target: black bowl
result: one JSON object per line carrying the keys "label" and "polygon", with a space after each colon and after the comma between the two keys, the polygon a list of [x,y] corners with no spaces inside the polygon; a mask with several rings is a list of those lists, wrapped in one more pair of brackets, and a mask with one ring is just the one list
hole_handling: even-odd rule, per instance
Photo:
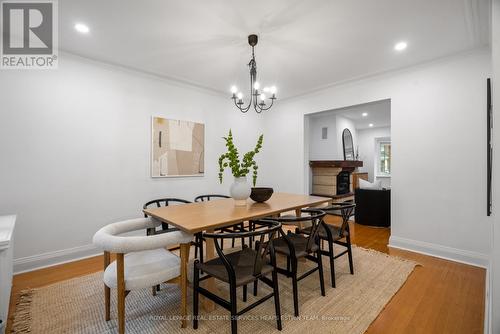
{"label": "black bowl", "polygon": [[266,201],[270,199],[273,193],[273,188],[259,187],[255,187],[251,189],[251,192],[250,197],[253,201],[261,203]]}

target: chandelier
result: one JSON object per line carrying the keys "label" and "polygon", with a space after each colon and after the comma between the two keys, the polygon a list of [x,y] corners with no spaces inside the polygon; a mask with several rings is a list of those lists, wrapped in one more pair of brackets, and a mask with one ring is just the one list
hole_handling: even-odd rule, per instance
{"label": "chandelier", "polygon": [[[241,112],[246,113],[252,106],[257,113],[270,109],[276,99],[276,86],[265,87],[260,91],[260,84],[257,80],[257,65],[255,59],[254,48],[258,42],[258,36],[254,34],[248,36],[248,42],[252,49],[252,57],[248,65],[250,72],[250,100],[246,106],[243,100],[244,94],[235,86],[231,86],[232,99],[235,105]],[[271,100],[266,103],[266,100]]]}

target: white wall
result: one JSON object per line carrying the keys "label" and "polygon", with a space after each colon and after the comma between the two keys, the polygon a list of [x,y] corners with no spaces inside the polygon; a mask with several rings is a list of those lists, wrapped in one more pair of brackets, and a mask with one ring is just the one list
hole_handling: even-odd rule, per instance
{"label": "white wall", "polygon": [[492,333],[500,333],[500,0],[494,0],[492,6],[492,48],[493,70],[492,84],[493,92],[493,112],[494,126],[493,145],[494,149],[493,156],[493,212],[492,237],[493,241],[492,262],[492,267],[490,271],[490,285],[491,289],[489,299],[491,307],[491,323]]}
{"label": "white wall", "polygon": [[[309,120],[309,160],[343,160],[342,151],[338,151],[338,146],[337,144],[338,140],[337,136],[336,115],[332,112],[323,116],[311,117]],[[327,126],[328,130],[327,139],[322,139],[322,128]]]}
{"label": "white wall", "polygon": [[359,150],[359,160],[363,160],[363,167],[358,168],[360,172],[367,172],[369,181],[373,182],[380,179],[384,188],[390,186],[390,177],[376,177],[376,170],[377,148],[377,140],[381,138],[391,138],[391,127],[380,127],[376,128],[361,129],[357,131]]}
{"label": "white wall", "polygon": [[273,111],[265,115],[265,124],[268,134],[268,144],[274,149],[264,152],[265,159],[279,161],[281,168],[275,169],[264,165],[265,182],[274,186],[280,191],[306,192],[308,188],[307,146],[304,136],[304,115],[311,113],[391,98],[391,129],[393,157],[392,188],[392,231],[391,244],[427,252],[481,265],[487,265],[491,248],[490,235],[491,220],[485,217],[486,167],[486,154],[484,144],[486,134],[485,119],[485,80],[491,73],[491,55],[487,49],[438,61],[403,70],[331,87],[312,94],[280,102]]}
{"label": "white wall", "polygon": [[[141,216],[141,205],[148,200],[160,197],[178,197],[192,200],[195,195],[203,193],[227,193],[232,180],[228,176],[222,187],[217,182],[217,159],[224,149],[223,137],[231,126],[237,142],[243,150],[253,148],[261,129],[262,118],[252,113],[242,114],[233,107],[228,99],[218,94],[136,72],[94,62],[62,53],[58,70],[42,71],[3,71],[0,75],[0,215],[18,213],[15,250],[16,270],[22,270],[94,253],[95,249],[90,245],[92,236],[101,226],[117,220]],[[152,115],[205,123],[206,172],[205,177],[157,179],[150,178],[150,131]]]}
{"label": "white wall", "polygon": [[[310,117],[308,131],[307,129],[309,140],[309,160],[344,160],[343,152],[342,135],[344,129],[348,128],[351,132],[353,139],[354,148],[356,148],[357,142],[357,134],[354,122],[342,116],[337,115],[335,111],[331,111],[324,114]],[[322,139],[322,127],[328,127],[328,134],[327,139]]]}

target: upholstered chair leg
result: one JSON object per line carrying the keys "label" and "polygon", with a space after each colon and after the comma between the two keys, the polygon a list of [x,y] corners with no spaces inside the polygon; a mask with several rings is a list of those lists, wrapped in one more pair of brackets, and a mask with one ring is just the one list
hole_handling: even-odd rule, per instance
{"label": "upholstered chair leg", "polygon": [[156,296],[157,290],[156,286],[153,286],[152,289],[152,295],[155,296]]}
{"label": "upholstered chair leg", "polygon": [[330,266],[331,276],[331,284],[334,289],[336,286],[335,274],[334,257],[334,244],[329,239],[328,243],[329,251],[328,249],[329,255]]}
{"label": "upholstered chair leg", "polygon": [[117,256],[117,290],[118,320],[119,334],[125,334],[125,291],[124,268],[124,254],[120,253]]}
{"label": "upholstered chair leg", "polygon": [[[109,287],[107,287],[104,283],[105,301],[105,320],[108,321],[110,320],[110,295],[111,291]],[[104,252],[104,271],[109,266],[110,262],[110,253],[108,252]]]}
{"label": "upholstered chair leg", "polygon": [[110,288],[105,285],[104,287],[105,293],[105,320],[108,321],[110,320],[110,295],[111,293]]}
{"label": "upholstered chair leg", "polygon": [[323,267],[321,251],[319,249],[317,252],[318,269],[320,282],[321,294],[323,296],[327,295],[325,293],[324,277],[323,272]]}

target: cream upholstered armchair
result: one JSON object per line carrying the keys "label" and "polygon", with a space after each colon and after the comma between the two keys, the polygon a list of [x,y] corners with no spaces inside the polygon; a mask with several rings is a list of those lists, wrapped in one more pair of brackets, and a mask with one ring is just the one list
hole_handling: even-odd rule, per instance
{"label": "cream upholstered armchair", "polygon": [[[120,334],[125,333],[125,298],[130,291],[152,287],[180,276],[180,258],[164,248],[192,241],[193,236],[181,231],[175,231],[170,233],[147,236],[119,236],[121,234],[138,230],[142,231],[149,228],[154,228],[162,224],[149,218],[138,218],[110,224],[100,229],[93,237],[93,243],[104,250],[104,260],[105,308],[105,317],[106,321],[110,320],[110,288],[117,288],[118,324]],[[116,253],[116,261],[110,262],[110,253]]]}

